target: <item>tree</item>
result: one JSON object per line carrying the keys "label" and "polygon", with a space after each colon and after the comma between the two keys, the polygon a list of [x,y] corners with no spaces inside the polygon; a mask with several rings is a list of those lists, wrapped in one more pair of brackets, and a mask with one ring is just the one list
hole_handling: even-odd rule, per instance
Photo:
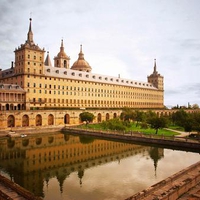
{"label": "tree", "polygon": [[134,112],[129,108],[126,107],[122,109],[122,112],[120,116],[120,119],[127,122],[131,122],[129,121],[134,119]]}
{"label": "tree", "polygon": [[183,123],[184,131],[187,132],[191,132],[193,128],[194,122],[193,118],[190,116],[188,116],[186,120],[185,118],[185,121]]}
{"label": "tree", "polygon": [[157,114],[154,112],[150,110],[146,112],[145,115],[145,119],[148,124],[150,122],[148,121],[152,118],[157,117]]}
{"label": "tree", "polygon": [[134,114],[136,122],[136,128],[138,125],[138,123],[143,121],[144,117],[144,112],[143,112],[136,110]]}
{"label": "tree", "polygon": [[84,112],[80,114],[80,118],[83,123],[85,120],[86,123],[91,122],[94,120],[95,116],[91,113],[87,112]]}
{"label": "tree", "polygon": [[111,119],[107,121],[104,121],[102,124],[102,125],[104,129],[116,130],[120,130],[121,131],[126,130],[126,122],[122,121],[118,118],[113,118],[115,119]]}
{"label": "tree", "polygon": [[176,112],[172,114],[172,118],[173,122],[174,123],[180,126],[184,127],[184,124],[185,122],[188,118],[188,113],[186,112],[182,109],[181,109]]}
{"label": "tree", "polygon": [[198,112],[199,113],[194,113],[192,114],[194,122],[193,120],[193,129],[195,132],[196,130],[199,135],[200,131],[200,113]]}
{"label": "tree", "polygon": [[156,135],[158,133],[158,129],[160,129],[166,127],[167,123],[166,119],[163,117],[151,117],[153,118],[149,119],[149,124],[150,122],[151,128],[152,128],[156,130],[156,134],[155,132]]}
{"label": "tree", "polygon": [[199,109],[199,105],[197,104],[193,104],[192,107],[192,109]]}

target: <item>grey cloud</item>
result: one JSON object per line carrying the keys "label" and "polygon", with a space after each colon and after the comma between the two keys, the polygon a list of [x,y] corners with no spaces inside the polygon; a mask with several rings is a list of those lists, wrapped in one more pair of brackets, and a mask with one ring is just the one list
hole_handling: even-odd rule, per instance
{"label": "grey cloud", "polygon": [[185,85],[185,84],[179,87],[174,87],[174,90],[173,88],[171,89],[172,88],[168,89],[166,87],[165,94],[168,95],[173,95],[177,94],[175,95],[192,93],[195,94],[200,97],[200,82],[198,83],[194,83],[187,85],[189,84]]}
{"label": "grey cloud", "polygon": [[186,48],[190,48],[198,50],[200,49],[200,40],[198,39],[185,39],[187,40],[182,40],[180,45],[182,46],[180,47]]}

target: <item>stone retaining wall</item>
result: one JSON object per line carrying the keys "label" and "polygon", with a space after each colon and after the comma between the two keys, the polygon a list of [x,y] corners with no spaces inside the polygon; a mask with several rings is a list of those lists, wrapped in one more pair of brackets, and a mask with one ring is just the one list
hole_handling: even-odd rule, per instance
{"label": "stone retaining wall", "polygon": [[4,183],[2,184],[4,185],[17,193],[21,196],[25,198],[25,199],[32,200],[42,200],[42,198],[38,197],[36,197],[30,192],[23,188],[17,184],[13,182],[1,175],[0,176],[0,182]]}
{"label": "stone retaining wall", "polygon": [[143,200],[147,199],[164,200],[173,200],[177,199],[182,195],[187,192],[192,188],[196,186],[200,181],[200,162],[197,163],[171,176],[166,179],[159,182],[145,190],[142,191],[126,199],[127,200]]}
{"label": "stone retaining wall", "polygon": [[158,137],[151,137],[141,134],[124,135],[123,133],[118,133],[110,131],[102,131],[94,130],[86,129],[88,130],[70,127],[66,127],[62,129],[62,130],[67,133],[71,133],[87,135],[98,137],[107,138],[118,140],[121,140],[127,142],[139,142],[145,144],[151,144],[159,146],[160,145],[161,146],[170,147],[174,149],[182,149],[186,150],[187,149],[191,151],[200,153],[200,143],[195,141],[188,141],[190,140],[184,141],[179,139],[175,140],[175,138],[171,138],[171,139],[163,137],[156,138]]}

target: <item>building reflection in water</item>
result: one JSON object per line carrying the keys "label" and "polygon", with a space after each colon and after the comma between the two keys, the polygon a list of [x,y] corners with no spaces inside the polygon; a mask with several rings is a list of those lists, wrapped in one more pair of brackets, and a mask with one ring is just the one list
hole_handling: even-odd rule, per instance
{"label": "building reflection in water", "polygon": [[160,148],[143,146],[106,140],[96,139],[84,136],[75,136],[59,133],[54,134],[29,136],[24,138],[5,138],[0,140],[0,169],[5,173],[15,182],[37,195],[44,197],[43,188],[45,183],[47,188],[49,180],[56,177],[59,183],[60,192],[63,193],[63,183],[72,172],[76,171],[80,182],[80,186],[83,184],[82,179],[84,175],[84,169],[110,162],[117,160],[120,164],[120,160],[127,157],[139,154],[143,154],[145,156],[150,156],[152,159],[156,170],[158,162],[164,155],[164,150]]}

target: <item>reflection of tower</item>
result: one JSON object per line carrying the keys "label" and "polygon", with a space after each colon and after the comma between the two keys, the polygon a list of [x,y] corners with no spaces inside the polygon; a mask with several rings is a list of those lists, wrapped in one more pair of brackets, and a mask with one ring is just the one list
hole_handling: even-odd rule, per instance
{"label": "reflection of tower", "polygon": [[45,178],[46,186],[48,190],[49,183],[49,179],[50,175],[48,172]]}
{"label": "reflection of tower", "polygon": [[61,174],[57,174],[57,180],[59,181],[60,191],[62,195],[63,192],[63,188],[64,182],[67,176],[67,173],[63,173]]}
{"label": "reflection of tower", "polygon": [[78,172],[78,176],[80,180],[80,186],[82,186],[82,178],[84,175],[84,170],[79,170]]}
{"label": "reflection of tower", "polygon": [[155,172],[155,177],[156,175],[157,167],[158,163],[158,159],[159,161],[163,156],[164,158],[164,149],[162,148],[152,147],[149,152],[149,154],[151,158],[154,162]]}

